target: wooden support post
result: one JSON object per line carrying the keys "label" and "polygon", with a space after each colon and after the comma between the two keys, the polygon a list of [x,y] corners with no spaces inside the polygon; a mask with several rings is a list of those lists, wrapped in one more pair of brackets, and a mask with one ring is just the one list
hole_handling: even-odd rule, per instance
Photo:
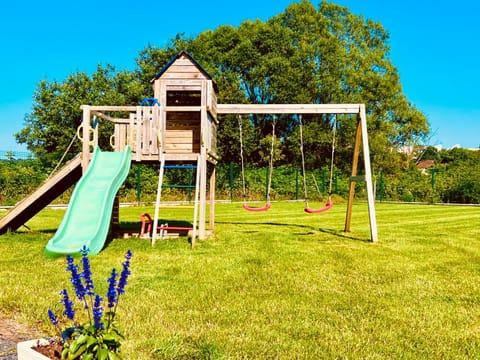
{"label": "wooden support post", "polygon": [[[95,116],[93,118],[94,123],[93,121],[94,126],[95,126],[93,130],[93,148],[97,147],[98,145],[99,131],[100,123],[100,119]],[[89,141],[90,143],[90,139],[89,137]],[[92,151],[93,153],[93,150]]]}
{"label": "wooden support post", "polygon": [[210,211],[209,224],[209,228],[212,232],[214,230],[215,218],[215,198],[216,176],[216,169],[215,164],[212,164],[212,170],[210,176],[210,189],[209,187],[210,195]]}
{"label": "wooden support post", "polygon": [[203,241],[206,237],[206,200],[207,178],[207,144],[206,137],[208,133],[207,128],[209,123],[208,118],[206,99],[205,93],[207,93],[206,82],[202,82],[201,87],[201,94],[205,95],[201,97],[200,122],[200,169],[196,169],[200,172],[200,203],[199,226],[199,239]]}
{"label": "wooden support post", "polygon": [[362,136],[362,129],[360,116],[358,116],[357,128],[354,146],[352,165],[351,178],[349,186],[349,192],[347,206],[346,218],[344,232],[350,232],[351,220],[353,202],[354,198],[356,181],[352,180],[357,176],[359,155],[360,153],[360,148]]}
{"label": "wooden support post", "polygon": [[159,110],[159,114],[157,134],[158,147],[159,157],[159,159],[164,152],[164,148],[166,131],[166,113],[164,105],[163,101],[159,106],[158,112]]}
{"label": "wooden support post", "polygon": [[90,106],[84,104],[82,107],[83,112],[82,129],[83,136],[82,149],[82,173],[85,174],[87,168],[89,163],[90,157],[90,147],[89,143],[90,139],[90,114],[91,116]]}
{"label": "wooden support post", "polygon": [[132,160],[139,162],[140,158],[137,150],[136,133],[136,121],[135,123],[136,116],[136,112],[134,113],[130,113],[129,116],[129,120],[127,137],[128,139],[127,144],[131,146],[132,152]]}
{"label": "wooden support post", "polygon": [[198,216],[199,200],[200,178],[200,156],[198,156],[197,159],[197,167],[195,185],[195,190],[194,211],[193,228],[191,242],[191,246],[192,250],[195,247],[196,243],[197,232]]}
{"label": "wooden support post", "polygon": [[143,153],[142,144],[142,125],[143,123],[142,110],[141,106],[137,106],[136,111],[136,120],[135,135],[136,137],[135,141],[136,145],[136,149],[137,161],[140,161]]}
{"label": "wooden support post", "polygon": [[203,145],[201,149],[200,162],[200,168],[196,170],[200,172],[200,190],[199,188],[200,194],[199,199],[200,204],[199,223],[199,239],[203,241],[206,237],[206,192],[207,172],[206,149]]}
{"label": "wooden support post", "polygon": [[116,236],[119,232],[120,228],[120,222],[119,217],[120,215],[119,213],[120,205],[118,193],[115,197],[113,206],[112,210],[111,223],[111,232],[112,236]]}
{"label": "wooden support post", "polygon": [[142,125],[141,127],[142,121],[142,114],[140,108],[140,106],[137,106],[137,109],[135,113],[133,125],[134,126],[131,130],[132,137],[132,141],[135,145],[135,161],[141,161],[142,157]]}
{"label": "wooden support post", "polygon": [[163,149],[161,143],[162,145],[162,139],[161,139],[163,131],[162,132],[161,121],[161,108],[157,103],[154,108],[154,113],[155,129],[154,140],[156,151],[156,152],[160,153]]}

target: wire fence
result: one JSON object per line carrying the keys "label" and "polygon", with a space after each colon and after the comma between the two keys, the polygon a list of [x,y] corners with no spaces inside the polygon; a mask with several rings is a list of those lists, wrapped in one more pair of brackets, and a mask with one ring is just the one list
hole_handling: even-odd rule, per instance
{"label": "wire fence", "polygon": [[[275,167],[272,172],[271,185],[269,190],[270,167],[245,166],[243,177],[241,165],[231,163],[229,164],[216,164],[216,198],[222,200],[241,201],[245,199],[249,201],[265,201],[269,195],[272,200],[298,200],[308,198],[313,201],[323,201],[328,197],[330,186],[329,168],[325,167],[320,169],[307,171],[305,181],[303,181],[302,169],[285,165]],[[137,167],[126,181],[128,186],[124,188],[125,194],[130,197],[130,201],[147,202],[155,198],[157,187],[155,174],[143,167]],[[162,197],[169,200],[178,199],[191,201],[193,197],[195,175],[192,173],[183,171],[174,174],[172,169],[168,174],[164,174]],[[348,178],[338,171],[334,171],[332,178],[332,194],[341,197],[346,197],[348,193]],[[357,195],[362,195],[362,187],[360,183],[357,189]],[[135,195],[132,190],[136,190]]]}

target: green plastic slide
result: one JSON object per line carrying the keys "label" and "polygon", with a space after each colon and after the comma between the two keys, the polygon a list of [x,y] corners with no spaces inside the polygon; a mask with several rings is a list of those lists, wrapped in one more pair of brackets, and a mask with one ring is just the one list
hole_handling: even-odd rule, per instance
{"label": "green plastic slide", "polygon": [[80,179],[74,189],[65,215],[55,235],[47,244],[45,250],[46,256],[55,257],[71,254],[78,254],[85,245],[89,250],[89,254],[98,254],[104,246],[109,231],[113,205],[116,194],[128,175],[131,162],[131,150],[128,146],[124,152],[103,152],[96,146],[91,161],[85,173]]}

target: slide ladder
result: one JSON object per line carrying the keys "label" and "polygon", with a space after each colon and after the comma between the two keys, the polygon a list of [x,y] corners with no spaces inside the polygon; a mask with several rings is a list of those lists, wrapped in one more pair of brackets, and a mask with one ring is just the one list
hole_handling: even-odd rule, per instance
{"label": "slide ladder", "polygon": [[166,167],[165,164],[165,159],[164,155],[160,155],[160,165],[158,183],[157,194],[155,206],[155,210],[153,222],[152,239],[152,246],[154,246],[159,235],[162,238],[167,234],[168,230],[192,230],[191,242],[191,246],[194,247],[196,239],[197,233],[197,229],[199,205],[199,194],[200,172],[200,154],[197,158],[196,173],[196,181],[195,188],[194,203],[193,226],[190,228],[164,225],[158,226],[160,207],[163,183],[164,171]]}

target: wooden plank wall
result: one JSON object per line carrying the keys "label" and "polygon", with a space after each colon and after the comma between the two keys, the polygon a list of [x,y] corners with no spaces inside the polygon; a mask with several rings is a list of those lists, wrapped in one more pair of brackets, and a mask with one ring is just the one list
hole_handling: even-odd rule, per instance
{"label": "wooden plank wall", "polygon": [[142,135],[141,146],[142,155],[158,155],[159,151],[158,137],[159,121],[159,108],[156,106],[151,107],[149,106],[142,106],[141,109],[141,122],[140,126]]}
{"label": "wooden plank wall", "polygon": [[217,96],[214,89],[213,85],[213,81],[209,81],[207,89],[207,109],[216,120],[217,117]]}
{"label": "wooden plank wall", "polygon": [[200,153],[200,112],[168,112],[166,118],[166,124],[164,150],[165,153]]}
{"label": "wooden plank wall", "polygon": [[181,57],[174,62],[161,76],[162,79],[200,79],[205,80],[206,78],[205,76],[191,60],[186,57]]}
{"label": "wooden plank wall", "polygon": [[128,124],[121,123],[117,123],[115,124],[114,135],[114,150],[117,151],[124,151],[128,140],[128,128],[129,128]]}
{"label": "wooden plank wall", "polygon": [[211,141],[210,146],[208,150],[212,152],[212,153],[216,155],[217,153],[217,126],[216,122],[212,121],[211,124],[211,130],[210,137]]}

